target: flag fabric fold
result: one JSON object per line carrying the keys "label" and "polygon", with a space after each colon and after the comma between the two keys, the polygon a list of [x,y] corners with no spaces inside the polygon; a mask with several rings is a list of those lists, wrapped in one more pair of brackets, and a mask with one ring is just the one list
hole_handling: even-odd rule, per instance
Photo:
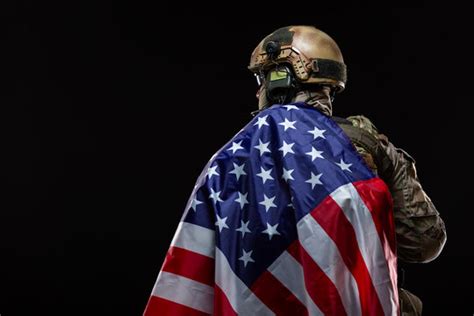
{"label": "flag fabric fold", "polygon": [[315,109],[302,103],[275,105],[261,112],[228,143],[213,156],[197,181],[157,279],[145,311],[144,316],[167,315],[399,315],[397,284],[396,251],[391,196],[385,183],[371,172],[344,133],[335,122]]}

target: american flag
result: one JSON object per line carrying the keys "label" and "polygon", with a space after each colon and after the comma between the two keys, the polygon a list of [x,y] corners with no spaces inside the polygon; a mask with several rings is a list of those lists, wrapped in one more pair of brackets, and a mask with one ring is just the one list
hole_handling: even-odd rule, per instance
{"label": "american flag", "polygon": [[331,119],[303,103],[275,105],[261,112],[227,144],[213,156],[199,177],[158,276],[144,315],[394,315],[399,315],[397,284],[396,251],[391,196],[384,182],[372,173],[339,126]]}

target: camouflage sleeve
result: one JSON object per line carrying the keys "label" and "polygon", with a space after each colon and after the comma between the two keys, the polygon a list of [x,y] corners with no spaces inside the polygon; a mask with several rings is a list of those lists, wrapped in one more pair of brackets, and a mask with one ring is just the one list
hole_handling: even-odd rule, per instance
{"label": "camouflage sleeve", "polygon": [[414,159],[401,149],[396,148],[393,144],[388,141],[384,135],[378,135],[382,145],[389,157],[393,165],[389,174],[385,175],[387,184],[388,184],[393,198],[394,206],[394,216],[396,228],[398,251],[398,257],[402,260],[408,262],[428,262],[435,259],[443,249],[446,239],[446,232],[444,223],[433,203],[423,189],[417,175]]}
{"label": "camouflage sleeve", "polygon": [[348,118],[352,124],[368,131],[379,139],[381,147],[388,157],[381,166],[377,166],[379,176],[387,183],[392,194],[394,206],[394,215],[397,239],[398,257],[405,262],[428,262],[435,259],[443,249],[446,239],[446,232],[444,223],[431,200],[424,191],[417,175],[414,159],[404,151],[394,146],[384,134],[379,134],[377,130],[369,120],[362,116]]}

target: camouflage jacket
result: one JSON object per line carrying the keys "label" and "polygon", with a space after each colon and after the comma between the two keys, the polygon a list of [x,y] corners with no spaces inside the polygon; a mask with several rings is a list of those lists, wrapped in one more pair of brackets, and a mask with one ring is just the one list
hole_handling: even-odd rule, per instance
{"label": "camouflage jacket", "polygon": [[385,135],[379,133],[370,120],[363,116],[351,116],[347,120],[334,118],[351,139],[356,148],[373,171],[386,182],[392,195],[397,241],[398,258],[405,262],[428,262],[436,258],[442,250],[446,240],[446,232],[444,223],[431,200],[424,191],[418,178],[415,166],[415,160],[403,150],[395,147]]}
{"label": "camouflage jacket", "polygon": [[[399,260],[411,263],[428,262],[435,259],[443,249],[446,239],[446,232],[444,223],[431,200],[424,191],[417,176],[414,159],[404,151],[394,146],[385,135],[379,133],[370,120],[363,116],[353,116],[346,119],[333,118],[347,134],[356,148],[368,165],[388,186],[392,196],[397,244],[397,253]],[[422,314],[422,303],[420,299],[405,289],[399,288],[400,311],[402,316],[417,316]]]}

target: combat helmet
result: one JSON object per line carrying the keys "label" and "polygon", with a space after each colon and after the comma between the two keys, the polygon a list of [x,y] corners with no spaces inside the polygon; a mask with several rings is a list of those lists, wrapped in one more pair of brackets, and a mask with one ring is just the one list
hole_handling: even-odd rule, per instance
{"label": "combat helmet", "polygon": [[275,99],[281,102],[288,101],[292,94],[303,86],[314,85],[330,85],[336,94],[344,90],[347,78],[346,69],[341,51],[335,41],[327,34],[312,26],[286,26],[278,29],[264,38],[253,51],[248,68],[255,74],[258,82],[262,85],[261,89],[268,99]]}

